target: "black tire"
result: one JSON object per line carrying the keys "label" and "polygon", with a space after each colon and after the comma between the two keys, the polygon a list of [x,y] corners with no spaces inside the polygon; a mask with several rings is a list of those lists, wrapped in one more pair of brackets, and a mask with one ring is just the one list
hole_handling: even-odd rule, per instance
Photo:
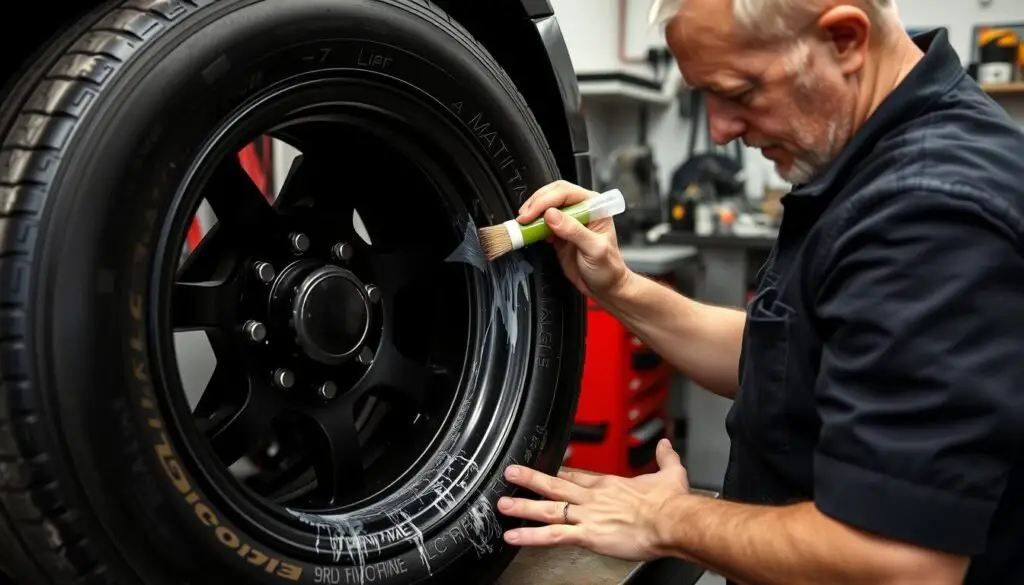
{"label": "black tire", "polygon": [[[68,32],[36,62],[5,99],[0,118],[0,559],[18,584],[55,583],[437,583],[494,581],[516,553],[502,541],[501,532],[516,523],[495,512],[496,498],[515,491],[501,479],[502,468],[513,460],[551,473],[559,469],[575,407],[582,370],[585,311],[583,300],[565,280],[549,246],[536,246],[524,253],[531,269],[511,292],[513,299],[489,298],[495,311],[503,300],[515,304],[516,351],[487,342],[481,364],[490,368],[476,391],[493,397],[494,411],[468,413],[475,395],[457,409],[432,460],[389,495],[357,512],[368,528],[387,528],[366,534],[339,521],[311,518],[293,525],[267,520],[223,485],[198,443],[199,431],[177,414],[179,383],[157,356],[167,318],[160,313],[165,257],[183,241],[180,188],[209,133],[235,109],[267,93],[277,83],[303,72],[322,79],[369,76],[443,110],[436,117],[453,119],[468,148],[462,164],[492,173],[496,196],[465,202],[474,223],[510,219],[526,195],[557,177],[557,167],[540,128],[509,78],[479,44],[440,9],[426,0],[131,0],[108,5]],[[426,525],[403,520],[400,511],[413,504],[435,510]],[[379,58],[358,65],[359,50],[377,49]],[[505,325],[496,318],[489,334]],[[485,270],[497,280],[499,267]]]}

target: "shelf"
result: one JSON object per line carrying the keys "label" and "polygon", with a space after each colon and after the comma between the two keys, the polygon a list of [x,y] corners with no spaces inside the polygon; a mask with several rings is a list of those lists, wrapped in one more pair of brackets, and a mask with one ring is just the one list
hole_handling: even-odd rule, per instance
{"label": "shelf", "polygon": [[666,106],[672,103],[674,96],[673,92],[666,92],[660,82],[639,76],[620,72],[608,72],[606,73],[591,73],[578,75],[578,80],[580,93],[584,100],[619,101],[631,101],[653,105]]}
{"label": "shelf", "polygon": [[1024,82],[1013,82],[1015,83],[995,84],[986,84],[981,86],[983,90],[992,95],[1019,95],[1024,96]]}
{"label": "shelf", "polygon": [[661,91],[641,87],[620,81],[589,81],[580,83],[580,93],[584,100],[591,99],[632,101],[654,105],[669,105],[673,99],[671,95],[666,95]]}

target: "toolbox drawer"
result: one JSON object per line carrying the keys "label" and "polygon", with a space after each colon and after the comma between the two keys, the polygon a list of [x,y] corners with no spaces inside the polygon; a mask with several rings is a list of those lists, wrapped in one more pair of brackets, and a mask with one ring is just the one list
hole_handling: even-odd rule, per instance
{"label": "toolbox drawer", "polygon": [[643,441],[652,428],[663,436],[669,426],[666,410],[672,367],[610,314],[592,302],[588,306],[588,328],[586,356],[581,393],[570,441],[571,453],[565,460],[568,465],[597,472],[631,476],[644,471],[632,463],[642,462],[642,466],[649,466],[647,454],[657,443],[657,437],[650,445]]}

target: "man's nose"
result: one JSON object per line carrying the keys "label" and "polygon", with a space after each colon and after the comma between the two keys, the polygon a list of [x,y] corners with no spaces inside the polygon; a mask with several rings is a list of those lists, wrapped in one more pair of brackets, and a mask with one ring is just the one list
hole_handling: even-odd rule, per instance
{"label": "man's nose", "polygon": [[746,132],[747,125],[735,110],[736,108],[711,95],[707,95],[705,99],[707,113],[709,120],[711,139],[719,145],[724,145],[743,136]]}

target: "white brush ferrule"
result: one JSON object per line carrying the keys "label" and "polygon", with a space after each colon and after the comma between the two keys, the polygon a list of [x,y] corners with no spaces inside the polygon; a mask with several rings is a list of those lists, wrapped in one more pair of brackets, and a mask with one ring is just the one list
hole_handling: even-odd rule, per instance
{"label": "white brush ferrule", "polygon": [[504,222],[503,224],[510,238],[512,245],[512,250],[520,250],[525,244],[522,232],[518,221],[514,219]]}

